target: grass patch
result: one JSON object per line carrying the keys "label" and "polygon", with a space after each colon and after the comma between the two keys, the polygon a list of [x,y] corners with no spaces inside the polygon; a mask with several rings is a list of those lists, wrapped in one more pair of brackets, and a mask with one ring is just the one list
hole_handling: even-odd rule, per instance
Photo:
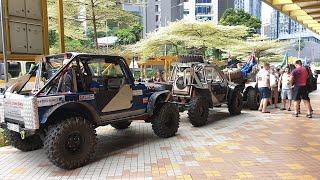
{"label": "grass patch", "polygon": [[7,145],[6,142],[4,135],[4,130],[0,128],[0,147],[2,147]]}

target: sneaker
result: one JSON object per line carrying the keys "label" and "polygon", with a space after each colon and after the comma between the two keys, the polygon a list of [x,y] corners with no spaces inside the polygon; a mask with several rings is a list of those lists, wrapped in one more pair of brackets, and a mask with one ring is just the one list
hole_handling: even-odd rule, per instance
{"label": "sneaker", "polygon": [[288,110],[289,111],[291,111],[290,107]]}
{"label": "sneaker", "polygon": [[285,108],[280,108],[281,111],[282,109],[282,111],[287,109]]}
{"label": "sneaker", "polygon": [[307,114],[306,117],[311,118],[312,118],[312,114]]}
{"label": "sneaker", "polygon": [[295,117],[299,117],[299,115],[300,114],[297,113],[293,114]]}

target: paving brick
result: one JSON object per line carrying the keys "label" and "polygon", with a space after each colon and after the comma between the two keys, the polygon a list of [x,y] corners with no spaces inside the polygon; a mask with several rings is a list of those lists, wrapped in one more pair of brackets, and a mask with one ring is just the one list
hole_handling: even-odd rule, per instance
{"label": "paving brick", "polygon": [[[177,136],[166,139],[160,139],[153,134],[150,124],[139,122],[133,123],[129,129],[124,131],[117,131],[109,126],[97,128],[99,141],[96,161],[84,167],[71,171],[60,170],[49,162],[43,150],[39,150],[31,152],[21,152],[9,146],[0,148],[0,179],[47,179],[75,180],[90,179],[98,180],[113,179],[234,179],[315,179],[320,179],[319,171],[320,167],[320,93],[318,92],[311,97],[315,114],[313,119],[308,119],[303,116],[295,118],[288,112],[279,111],[271,108],[271,114],[266,115],[255,111],[244,111],[242,115],[230,117],[225,108],[214,109],[210,114],[209,124],[200,128],[195,128],[188,122],[187,113],[181,113],[181,124]],[[219,117],[223,117],[220,121]]]}

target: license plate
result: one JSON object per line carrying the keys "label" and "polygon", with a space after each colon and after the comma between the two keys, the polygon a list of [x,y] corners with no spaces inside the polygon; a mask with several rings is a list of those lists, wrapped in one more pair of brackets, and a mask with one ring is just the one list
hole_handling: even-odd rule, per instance
{"label": "license plate", "polygon": [[12,131],[19,132],[20,132],[20,126],[16,124],[8,123],[7,124],[7,128]]}

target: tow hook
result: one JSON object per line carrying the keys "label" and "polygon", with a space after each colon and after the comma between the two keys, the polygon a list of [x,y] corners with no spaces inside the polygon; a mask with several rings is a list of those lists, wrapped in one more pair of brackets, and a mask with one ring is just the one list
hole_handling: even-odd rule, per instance
{"label": "tow hook", "polygon": [[21,131],[20,133],[22,141],[23,140],[24,140],[26,136],[26,132],[25,131]]}

